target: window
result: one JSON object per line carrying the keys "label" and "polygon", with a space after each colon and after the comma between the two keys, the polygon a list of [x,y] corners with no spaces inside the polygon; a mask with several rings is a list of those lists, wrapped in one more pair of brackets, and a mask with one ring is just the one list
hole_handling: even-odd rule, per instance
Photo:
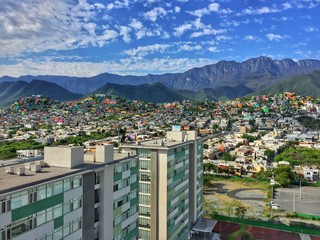
{"label": "window", "polygon": [[150,207],[140,206],[139,207],[139,215],[148,216],[150,216]]}
{"label": "window", "polygon": [[79,198],[75,198],[74,200],[73,198],[73,210],[75,210],[81,207],[81,200]]}
{"label": "window", "polygon": [[140,165],[140,169],[145,170],[150,170],[151,168],[151,161],[149,160],[141,160],[139,161]]}
{"label": "window", "polygon": [[148,195],[144,195],[140,194],[139,197],[139,203],[143,205],[150,205],[150,196]]}
{"label": "window", "polygon": [[58,229],[54,231],[53,236],[53,240],[59,240],[63,239],[63,237],[62,228],[61,227],[59,228]]}
{"label": "window", "polygon": [[148,181],[148,183],[151,179],[151,173],[149,172],[140,172],[140,181]]}
{"label": "window", "polygon": [[22,191],[22,192],[15,194],[12,195],[11,202],[11,209],[15,209],[26,205],[28,204],[28,191]]}
{"label": "window", "polygon": [[60,205],[55,206],[53,210],[53,214],[54,218],[56,218],[62,216],[62,204],[58,204]]}
{"label": "window", "polygon": [[66,179],[65,179],[63,183],[64,187],[63,185],[64,191],[67,191],[71,189],[71,182],[70,178]]}
{"label": "window", "polygon": [[63,192],[63,182],[61,181],[54,183],[54,189],[53,187],[54,191],[54,195],[58,194]]}
{"label": "window", "polygon": [[137,174],[135,174],[131,176],[130,184],[131,182],[131,184],[136,182],[137,180]]}
{"label": "window", "polygon": [[150,219],[144,218],[139,218],[139,226],[141,227],[150,228]]}
{"label": "window", "polygon": [[145,193],[150,193],[151,191],[151,185],[148,183],[141,183],[140,182],[139,187],[140,192]]}
{"label": "window", "polygon": [[77,176],[73,178],[73,188],[77,188],[81,186],[81,180],[80,176]]}
{"label": "window", "polygon": [[46,186],[40,186],[42,187],[38,187],[37,190],[37,199],[40,200],[45,199],[46,197]]}
{"label": "window", "polygon": [[70,212],[71,210],[71,204],[68,200],[68,202],[64,203],[63,208],[63,213],[65,214]]}
{"label": "window", "polygon": [[42,211],[37,213],[37,226],[41,225],[46,222],[46,214],[45,210]]}
{"label": "window", "polygon": [[47,198],[53,196],[53,185],[52,184],[48,184],[47,187]]}

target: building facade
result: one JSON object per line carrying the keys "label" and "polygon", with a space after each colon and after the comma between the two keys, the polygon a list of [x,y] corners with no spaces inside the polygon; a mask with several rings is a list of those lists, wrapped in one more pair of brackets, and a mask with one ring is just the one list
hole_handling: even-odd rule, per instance
{"label": "building facade", "polygon": [[203,194],[203,140],[197,137],[196,131],[172,131],[167,133],[167,138],[141,142],[135,144],[123,146],[123,151],[139,155],[139,239],[147,240],[166,239],[173,240],[182,239],[184,240],[189,238],[189,234],[191,229],[202,216],[203,212],[202,206]]}
{"label": "building facade", "polygon": [[[81,239],[98,239],[115,240],[124,239],[129,240],[138,238],[138,161],[137,156],[125,156],[114,154],[112,145],[97,146],[94,154],[84,155],[84,147],[46,147],[44,160],[29,164],[18,164],[13,166],[0,168],[0,240],[14,239],[19,240],[33,239],[42,240],[70,239],[74,240]],[[30,167],[30,165],[41,165],[38,167]]]}

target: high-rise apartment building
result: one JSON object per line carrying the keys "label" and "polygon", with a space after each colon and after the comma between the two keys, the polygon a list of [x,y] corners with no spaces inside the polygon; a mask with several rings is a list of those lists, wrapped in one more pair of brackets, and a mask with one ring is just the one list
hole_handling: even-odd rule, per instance
{"label": "high-rise apartment building", "polygon": [[104,146],[97,146],[95,152],[91,154],[84,154],[84,147],[45,147],[44,160],[4,167],[0,167],[0,240],[14,239],[19,240],[33,239],[38,240],[55,240],[62,239],[71,240],[84,239],[129,240],[137,239],[138,235],[138,157],[119,154],[114,154],[113,145]]}
{"label": "high-rise apartment building", "polygon": [[139,142],[135,144],[128,144],[123,146],[123,151],[129,153],[139,155],[139,239],[150,240],[166,239],[171,240],[188,239],[189,235],[191,229],[202,216],[203,212],[202,207],[203,193],[203,140],[197,137],[196,131],[171,131],[167,133],[166,138],[154,140]]}

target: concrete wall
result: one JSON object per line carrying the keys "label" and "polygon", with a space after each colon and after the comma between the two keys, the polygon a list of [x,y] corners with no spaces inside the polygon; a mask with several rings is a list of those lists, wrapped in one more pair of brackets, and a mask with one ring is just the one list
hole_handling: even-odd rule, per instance
{"label": "concrete wall", "polygon": [[189,222],[188,226],[190,227],[193,223],[194,224],[197,219],[197,185],[197,163],[196,152],[196,148],[197,144],[193,143],[189,145]]}
{"label": "concrete wall", "polygon": [[96,173],[93,172],[83,175],[83,207],[82,205],[83,212],[82,217],[83,215],[82,226],[82,231],[83,239],[94,239],[94,229],[95,213],[94,209],[95,201],[95,174]]}
{"label": "concrete wall", "polygon": [[186,138],[188,139],[185,139],[189,141],[192,140],[196,140],[197,138],[197,131],[187,131],[186,134]]}
{"label": "concrete wall", "polygon": [[50,166],[58,167],[73,168],[82,164],[83,164],[84,160],[84,148],[79,146],[80,147],[57,146],[59,147],[45,147],[44,150],[44,162]]}
{"label": "concrete wall", "polygon": [[167,210],[167,202],[168,198],[167,193],[168,193],[167,186],[167,180],[168,152],[163,150],[159,150],[158,153],[158,187],[159,185],[158,192],[158,238],[156,239],[167,239],[167,223],[168,219]]}
{"label": "concrete wall", "polygon": [[108,163],[113,162],[114,158],[114,148],[113,144],[108,144],[106,145],[97,145],[96,148],[96,154],[95,161],[99,163]]}
{"label": "concrete wall", "polygon": [[99,223],[100,224],[99,231],[99,239],[104,240],[113,240],[113,206],[114,200],[113,185],[114,181],[113,177],[114,177],[113,171],[114,167],[112,166],[107,166],[103,171],[99,172],[100,180],[100,200],[99,198],[100,203],[99,214],[100,218]]}
{"label": "concrete wall", "polygon": [[180,131],[168,131],[167,133],[167,137],[165,137],[169,140],[167,141],[173,141],[182,142],[184,140],[185,134],[184,132]]}
{"label": "concrete wall", "polygon": [[150,222],[151,226],[150,227],[150,236],[152,240],[155,239],[159,239],[158,236],[158,208],[159,207],[158,200],[159,185],[158,180],[158,151],[156,150],[152,150],[151,153],[151,194],[150,215],[151,219]]}

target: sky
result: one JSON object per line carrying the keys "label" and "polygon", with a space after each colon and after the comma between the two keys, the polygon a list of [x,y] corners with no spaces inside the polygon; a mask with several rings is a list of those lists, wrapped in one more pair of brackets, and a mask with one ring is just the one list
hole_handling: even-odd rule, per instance
{"label": "sky", "polygon": [[240,62],[253,57],[266,56],[276,59],[291,58],[295,60],[311,58],[320,60],[320,0],[125,0],[107,1],[93,0],[1,0],[0,9],[0,76],[44,75],[92,76],[105,72],[127,75],[141,75],[183,72],[189,69],[215,63],[221,60],[232,60]]}

